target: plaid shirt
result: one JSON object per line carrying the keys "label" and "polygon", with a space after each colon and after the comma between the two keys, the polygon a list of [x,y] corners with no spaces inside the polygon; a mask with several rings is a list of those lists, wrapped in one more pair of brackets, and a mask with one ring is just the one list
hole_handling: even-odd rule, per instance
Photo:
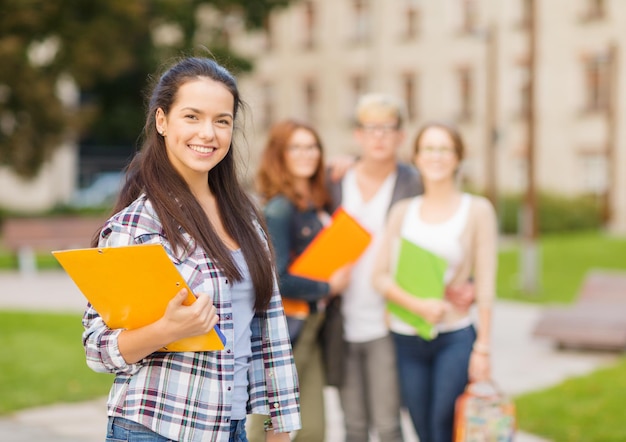
{"label": "plaid shirt", "polygon": [[[110,372],[116,375],[108,400],[108,415],[123,417],[137,422],[174,441],[228,441],[234,377],[233,327],[231,293],[228,280],[218,267],[198,248],[182,257],[172,252],[171,246],[163,236],[162,227],[150,202],[143,195],[128,207],[109,219],[102,231],[98,246],[109,247],[137,244],[161,243],[192,290],[211,295],[220,318],[219,327],[228,340],[224,351],[155,353],[134,364],[127,364],[120,353],[118,346],[118,337],[122,330],[108,328],[96,311],[88,304],[83,319],[83,341],[88,365],[97,372]],[[282,432],[297,430],[300,426],[297,377],[280,296],[276,283],[267,312],[255,314],[251,324],[252,338],[252,358],[249,370],[249,392],[248,413],[271,415],[275,431]],[[259,234],[266,237],[259,226]]]}

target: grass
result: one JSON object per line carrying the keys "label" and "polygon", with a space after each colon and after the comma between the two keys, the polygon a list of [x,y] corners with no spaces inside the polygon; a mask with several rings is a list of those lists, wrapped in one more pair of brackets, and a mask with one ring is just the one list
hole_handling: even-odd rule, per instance
{"label": "grass", "polygon": [[575,300],[586,273],[591,269],[596,268],[626,270],[626,238],[615,238],[595,232],[587,232],[558,235],[546,235],[540,239],[539,253],[541,266],[538,292],[533,294],[525,293],[520,289],[519,264],[519,243],[500,252],[498,266],[497,291],[499,298],[538,303],[570,303]]}
{"label": "grass", "polygon": [[111,375],[96,373],[90,370],[86,365],[81,339],[82,328],[80,315],[31,313],[0,311],[0,332],[2,347],[0,356],[0,415],[23,408],[61,402],[74,402],[106,395],[113,379]]}
{"label": "grass", "polygon": [[[623,423],[623,399],[626,394],[626,358],[622,358],[615,366],[597,371],[587,376],[570,379],[552,388],[515,397],[519,429],[559,442],[578,441],[590,442],[599,441],[626,441],[626,428]],[[499,298],[538,303],[571,303],[575,300],[586,273],[593,268],[626,270],[626,238],[615,238],[594,232],[557,235],[545,235],[540,240],[540,254],[541,268],[539,290],[536,294],[524,293],[519,287],[519,243],[503,250],[499,254],[497,289]]]}
{"label": "grass", "polygon": [[[51,253],[38,253],[36,256],[36,264],[38,269],[46,270],[55,269],[61,269],[61,266]],[[18,260],[16,255],[5,249],[0,248],[0,270],[18,270]]]}
{"label": "grass", "polygon": [[548,389],[519,396],[515,399],[519,426],[526,431],[560,442],[595,442],[626,441],[626,425],[624,425],[624,397],[626,397],[626,358],[621,358],[617,364],[609,368],[601,369],[589,375],[569,379],[558,385]]}

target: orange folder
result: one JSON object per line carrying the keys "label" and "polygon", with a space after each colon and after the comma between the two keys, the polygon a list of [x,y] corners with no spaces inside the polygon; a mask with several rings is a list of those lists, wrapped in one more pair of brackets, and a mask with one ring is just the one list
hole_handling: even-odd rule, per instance
{"label": "orange folder", "polygon": [[[162,317],[169,302],[183,287],[188,289],[188,297],[184,304],[189,305],[195,302],[196,298],[160,244],[94,248],[53,251],[52,253],[101,317],[110,328],[135,329],[151,323]],[[169,344],[160,350],[173,352],[223,350],[225,342],[225,338],[217,326],[207,334],[186,338]]]}
{"label": "orange folder", "polygon": [[333,273],[340,268],[356,261],[365,250],[371,241],[371,234],[343,209],[339,207],[333,215],[330,224],[323,228],[299,257],[289,266],[289,272],[294,275],[322,281],[328,281]]}

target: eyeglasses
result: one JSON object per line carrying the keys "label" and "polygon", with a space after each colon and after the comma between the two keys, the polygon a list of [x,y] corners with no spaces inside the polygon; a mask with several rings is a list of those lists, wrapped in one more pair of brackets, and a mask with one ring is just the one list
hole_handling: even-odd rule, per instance
{"label": "eyeglasses", "polygon": [[369,135],[379,134],[384,135],[388,135],[397,131],[399,128],[397,124],[378,125],[368,124],[358,126],[365,133]]}
{"label": "eyeglasses", "polygon": [[287,152],[292,153],[310,153],[317,152],[320,150],[320,146],[317,144],[299,145],[295,144],[293,145],[288,145],[287,148]]}
{"label": "eyeglasses", "polygon": [[437,153],[441,154],[443,156],[447,156],[451,155],[455,153],[455,149],[453,147],[445,146],[426,146],[418,148],[418,153],[423,153],[429,155],[433,155]]}

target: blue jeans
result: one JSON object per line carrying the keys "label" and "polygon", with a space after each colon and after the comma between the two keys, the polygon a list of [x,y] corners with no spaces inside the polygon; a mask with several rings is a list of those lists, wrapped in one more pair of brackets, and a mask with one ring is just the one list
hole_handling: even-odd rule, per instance
{"label": "blue jeans", "polygon": [[410,336],[392,333],[396,345],[399,377],[402,401],[408,410],[420,442],[451,442],[453,436],[454,408],[457,397],[462,394],[468,382],[468,372],[469,360],[476,334],[473,325],[459,330],[440,334],[430,342],[416,336]]}
{"label": "blue jeans", "polygon": [[[172,442],[172,441],[152,431],[148,428],[140,424],[130,420],[118,417],[109,417],[108,421],[106,442]],[[241,420],[232,420],[231,423],[229,442],[247,442],[245,427],[245,418]]]}

